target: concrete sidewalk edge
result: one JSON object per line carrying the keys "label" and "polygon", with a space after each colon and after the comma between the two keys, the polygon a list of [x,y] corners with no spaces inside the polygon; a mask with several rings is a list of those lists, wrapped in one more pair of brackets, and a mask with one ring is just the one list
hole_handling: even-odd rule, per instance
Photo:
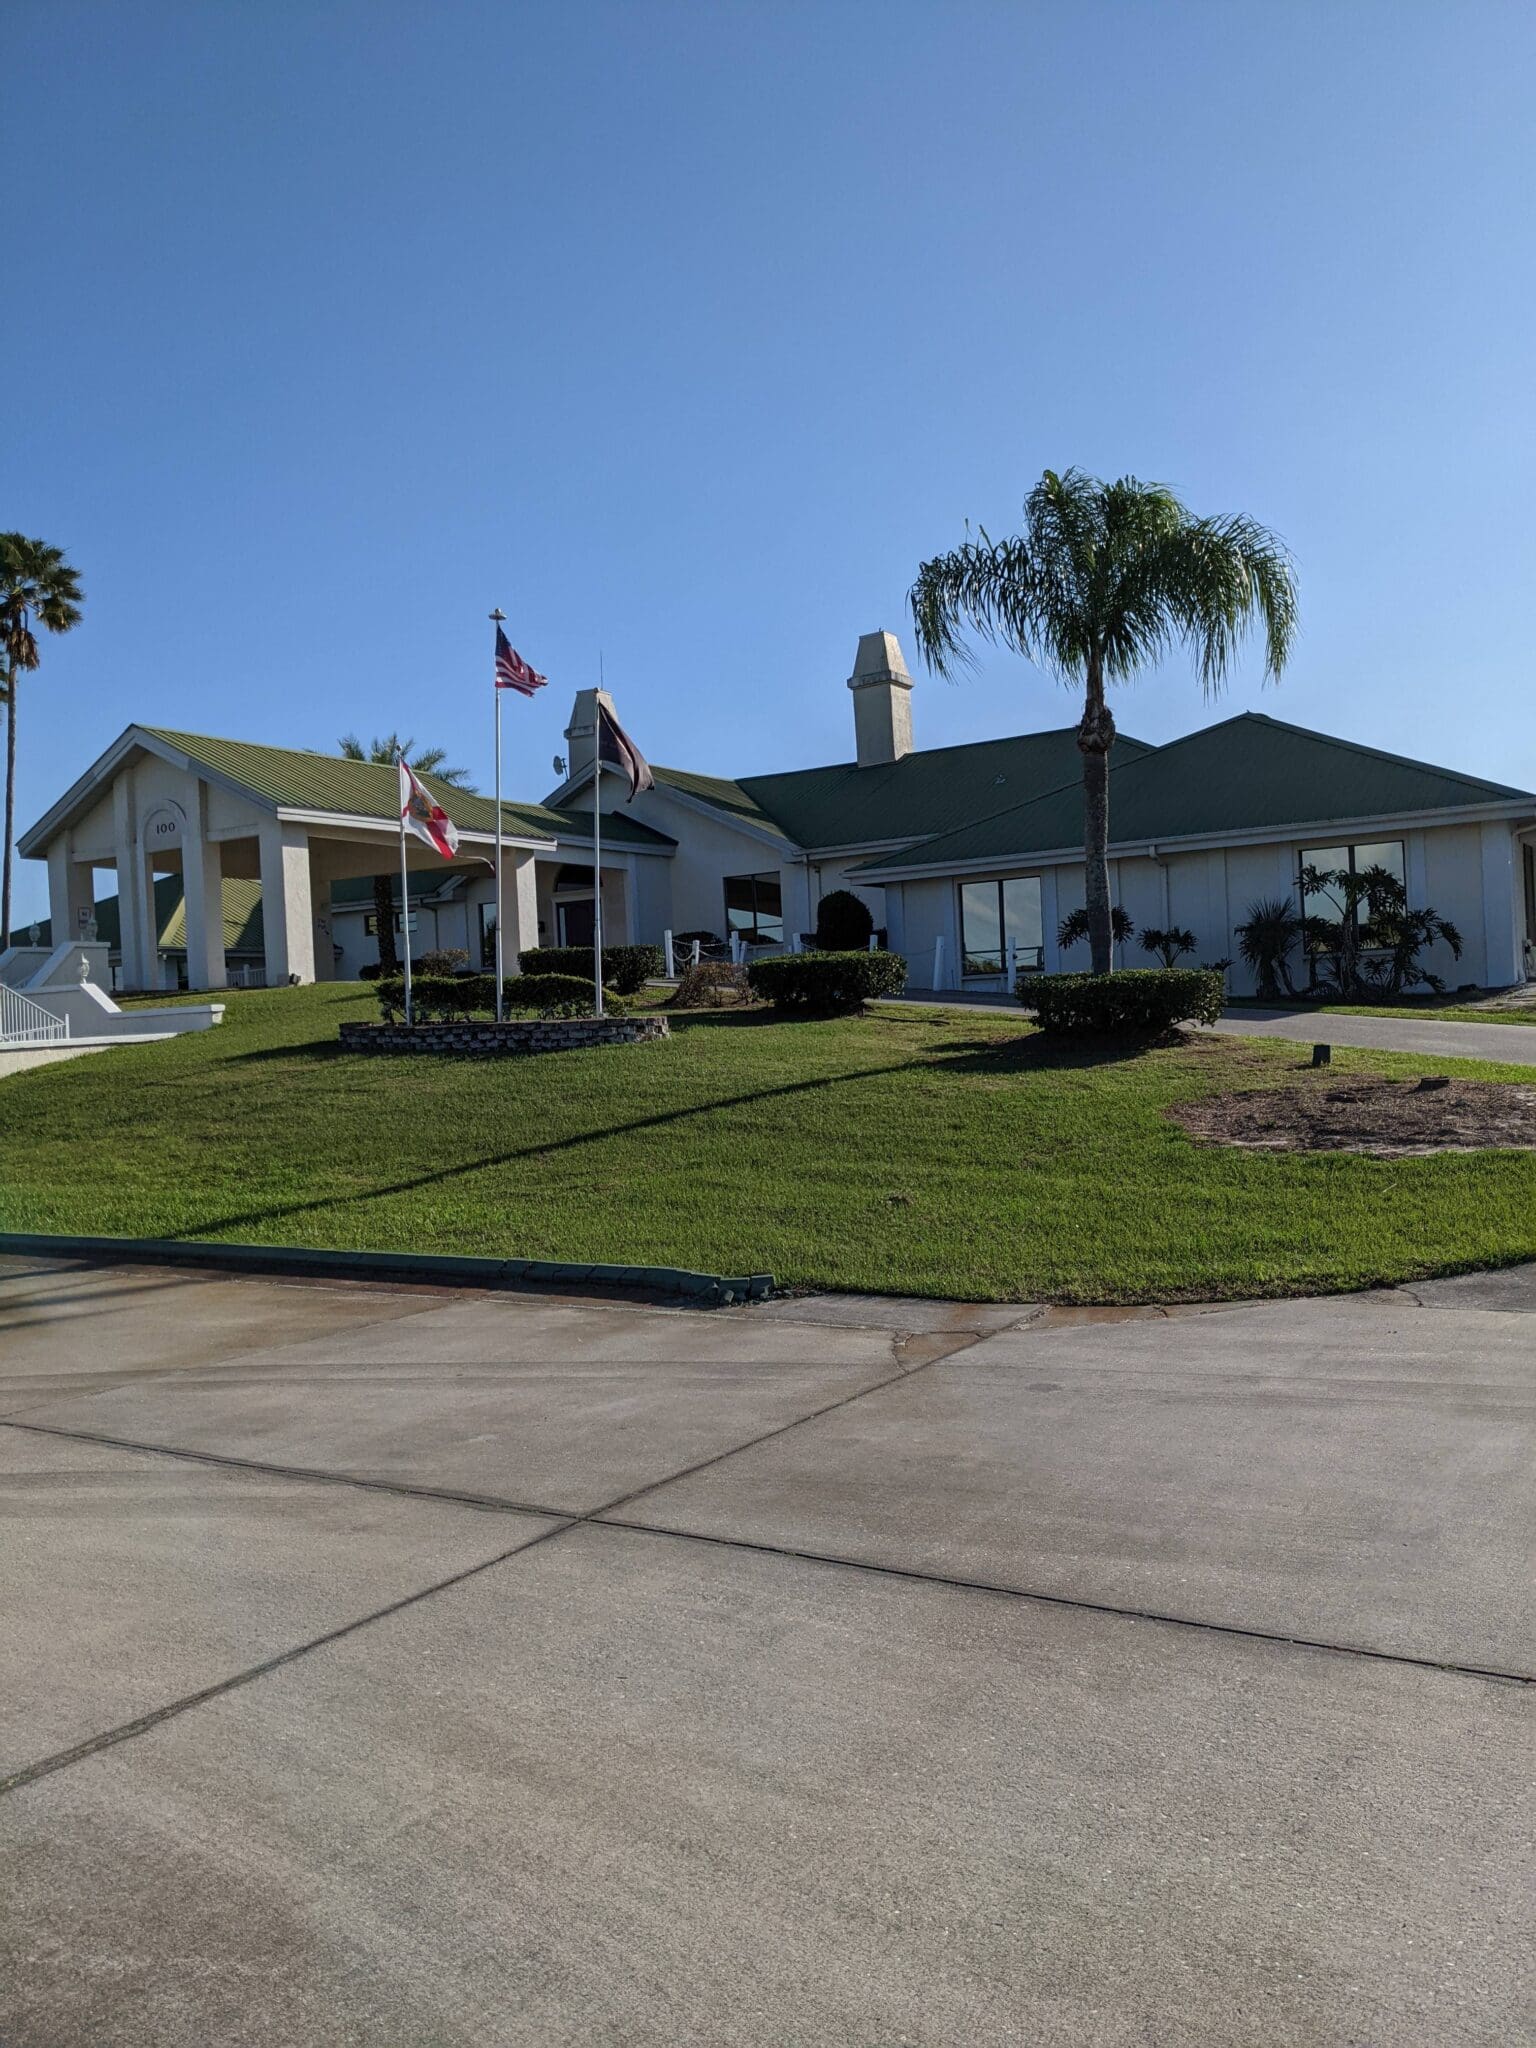
{"label": "concrete sidewalk edge", "polygon": [[397,1279],[485,1287],[553,1286],[637,1290],[679,1298],[699,1307],[720,1307],[767,1300],[776,1292],[773,1275],[723,1276],[670,1267],[242,1244],[204,1241],[0,1232],[0,1253],[205,1267],[210,1269],[343,1278]]}

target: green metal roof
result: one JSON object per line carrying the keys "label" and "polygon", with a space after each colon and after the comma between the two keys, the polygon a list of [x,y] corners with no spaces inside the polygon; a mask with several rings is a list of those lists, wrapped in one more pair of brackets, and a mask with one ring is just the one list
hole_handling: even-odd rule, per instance
{"label": "green metal roof", "polygon": [[[144,726],[138,729],[185,754],[189,760],[280,808],[376,818],[392,825],[397,818],[397,772],[391,765],[359,762],[342,757]],[[591,835],[590,814],[503,799],[501,808],[505,831],[515,837],[535,839]],[[460,830],[495,834],[495,800],[453,788],[432,775],[423,775],[421,780]],[[604,836],[618,842],[664,846],[676,843],[632,819],[617,815],[604,818]]]}
{"label": "green metal roof", "polygon": [[[225,951],[230,954],[260,956],[265,948],[259,883],[255,879],[225,878],[221,887]],[[154,885],[158,949],[164,951],[185,951],[187,945],[182,878],[178,875],[158,877]],[[95,903],[98,941],[116,950],[120,944],[119,897],[115,894]],[[51,920],[40,921],[40,944],[52,945]]]}
{"label": "green metal roof", "polygon": [[[1127,759],[1116,746],[1110,778],[1111,845],[1156,842],[1290,826],[1318,826],[1501,803],[1536,802],[1536,796],[1515,788],[1400,757],[1248,712],[1156,749],[1142,749]],[[1002,810],[862,864],[859,871],[956,866],[979,860],[1008,860],[1078,846],[1083,829],[1081,780],[1075,777],[1027,804]]]}
{"label": "green metal roof", "polygon": [[654,766],[653,772],[660,783],[703,802],[741,822],[747,823],[780,839],[788,840],[791,836],[753,800],[743,783],[720,777],[708,776],[678,769]]}
{"label": "green metal roof", "polygon": [[[727,781],[660,768],[655,772],[664,782],[749,822],[765,825],[793,844],[805,848],[832,848],[904,841],[947,832],[987,814],[1038,796],[1080,773],[1075,727],[913,752],[892,763],[866,767],[852,763]],[[1123,758],[1151,751],[1140,741],[1125,736],[1118,742]]]}

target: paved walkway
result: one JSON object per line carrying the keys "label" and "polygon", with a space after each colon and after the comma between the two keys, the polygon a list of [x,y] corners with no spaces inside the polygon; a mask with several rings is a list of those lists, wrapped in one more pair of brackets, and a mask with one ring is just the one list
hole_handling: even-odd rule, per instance
{"label": "paved walkway", "polygon": [[12,2048],[586,2048],[947,2048],[1507,2043],[1523,2036],[1529,1931],[1530,1533],[1536,1442],[1536,1268],[1350,1299],[1162,1314],[811,1297],[714,1315],[376,1284],[324,1284],[0,1260],[0,1590],[7,1673],[0,1701],[0,2037]]}
{"label": "paved walkway", "polygon": [[[1536,1025],[1436,1021],[1430,1017],[1361,1017],[1318,1014],[1316,1010],[1304,1007],[1286,1010],[1228,1009],[1217,1026],[1204,1027],[1221,1034],[1288,1039],[1307,1044],[1324,1041],[1337,1045],[1536,1066]],[[1003,995],[958,998],[942,991],[916,990],[892,1000],[935,1005],[961,1010],[1021,1012],[1015,1000]]]}
{"label": "paved walkway", "polygon": [[1305,1009],[1268,1011],[1227,1010],[1213,1031],[1255,1037],[1275,1037],[1308,1043],[1326,1042],[1339,1046],[1421,1053],[1433,1057],[1476,1059],[1536,1066],[1536,1025],[1443,1021],[1428,1017],[1382,1017],[1323,1015]]}

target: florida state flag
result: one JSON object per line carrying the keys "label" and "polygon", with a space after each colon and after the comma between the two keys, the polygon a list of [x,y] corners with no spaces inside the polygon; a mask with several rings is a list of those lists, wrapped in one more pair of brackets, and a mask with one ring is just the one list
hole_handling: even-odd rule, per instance
{"label": "florida state flag", "polygon": [[402,757],[398,763],[401,824],[431,846],[445,859],[452,859],[458,850],[458,831],[443,808],[430,795]]}

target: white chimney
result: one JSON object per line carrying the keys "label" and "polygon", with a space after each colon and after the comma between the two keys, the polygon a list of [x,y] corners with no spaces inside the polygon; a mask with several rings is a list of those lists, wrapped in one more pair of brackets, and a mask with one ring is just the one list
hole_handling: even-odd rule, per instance
{"label": "white chimney", "polygon": [[889,764],[913,751],[910,694],[913,686],[896,635],[885,630],[860,635],[854,673],[847,681],[854,698],[857,763],[860,767]]}
{"label": "white chimney", "polygon": [[578,691],[575,698],[570,722],[565,730],[567,745],[567,766],[569,779],[576,780],[590,773],[596,752],[597,720],[599,702],[615,717],[613,698],[605,690],[588,688]]}

